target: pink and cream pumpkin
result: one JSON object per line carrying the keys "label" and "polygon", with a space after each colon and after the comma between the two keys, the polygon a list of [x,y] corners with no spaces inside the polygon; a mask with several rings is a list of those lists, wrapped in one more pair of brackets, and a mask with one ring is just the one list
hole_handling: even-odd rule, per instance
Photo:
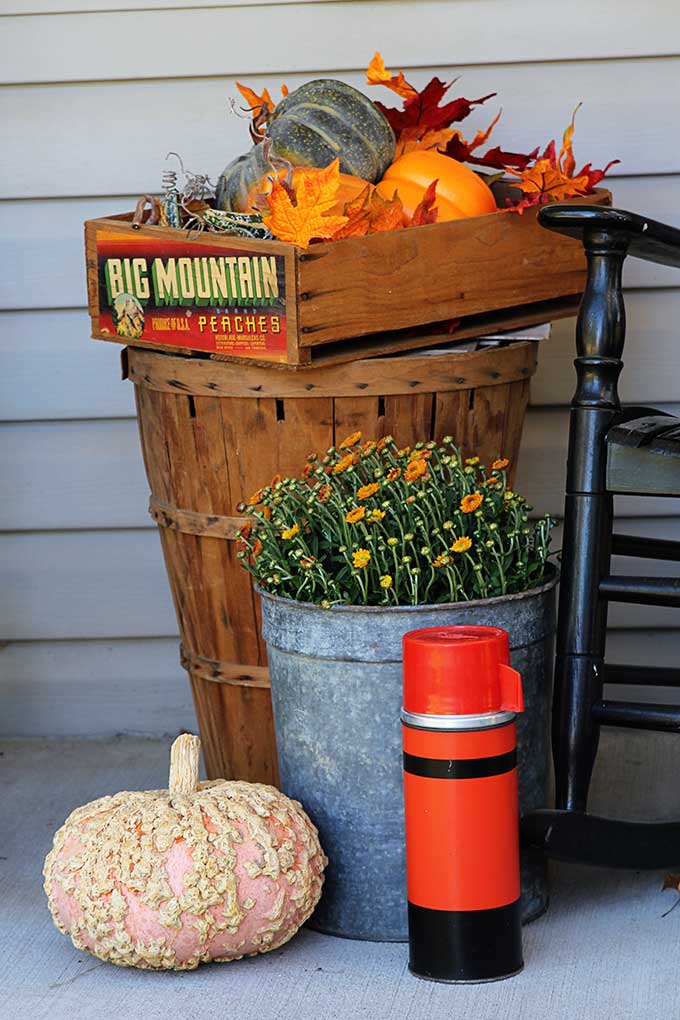
{"label": "pink and cream pumpkin", "polygon": [[114,964],[151,969],[193,969],[201,962],[228,961],[273,950],[288,941],[311,915],[320,897],[326,860],[318,840],[317,831],[301,807],[271,786],[226,780],[198,783],[199,738],[183,734],[172,744],[169,791],[124,792],[102,798],[75,810],[56,834],[44,866],[45,888],[55,924],[77,947]]}

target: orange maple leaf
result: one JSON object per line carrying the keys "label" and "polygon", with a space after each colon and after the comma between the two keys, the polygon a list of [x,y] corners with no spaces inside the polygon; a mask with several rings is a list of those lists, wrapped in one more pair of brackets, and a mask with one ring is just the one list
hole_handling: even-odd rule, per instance
{"label": "orange maple leaf", "polygon": [[276,238],[307,248],[313,238],[329,238],[347,223],[347,217],[343,215],[326,215],[336,203],[339,186],[339,158],[332,163],[324,169],[308,168],[299,168],[294,190],[287,188],[277,179],[273,179],[271,193],[267,196],[270,213],[263,216],[265,224]]}
{"label": "orange maple leaf", "polygon": [[435,205],[438,180],[433,180],[424,193],[421,200],[415,209],[411,221],[411,226],[420,226],[436,222],[438,215],[438,209]]}
{"label": "orange maple leaf", "polygon": [[402,131],[396,146],[394,160],[407,153],[416,150],[442,150],[455,135],[461,134],[452,128],[436,130],[428,130],[420,137],[420,128],[413,128]]}
{"label": "orange maple leaf", "polygon": [[529,206],[544,204],[549,201],[558,201],[577,196],[584,196],[591,193],[594,186],[618,160],[611,161],[603,170],[593,171],[589,163],[576,174],[572,145],[576,114],[582,104],[579,103],[573,112],[571,120],[564,132],[561,150],[556,156],[554,141],[551,141],[540,158],[536,159],[533,166],[518,171],[508,166],[506,171],[520,178],[516,186],[523,192],[524,198],[512,208],[520,213]]}
{"label": "orange maple leaf", "polygon": [[413,98],[418,94],[416,89],[407,82],[402,71],[395,75],[390,71],[386,69],[383,59],[380,53],[376,51],[366,70],[367,85],[384,85],[405,99]]}
{"label": "orange maple leaf", "polygon": [[391,199],[383,198],[370,183],[355,199],[345,205],[344,212],[348,222],[333,235],[333,240],[337,240],[400,229],[404,226],[404,216],[403,205],[396,192]]}
{"label": "orange maple leaf", "polygon": [[[247,108],[251,114],[251,126],[250,130],[251,136],[255,142],[260,141],[264,136],[267,122],[276,105],[271,98],[268,89],[264,88],[260,96],[250,87],[236,81],[236,86],[247,104]],[[289,93],[286,85],[282,85],[281,90],[284,97]]]}

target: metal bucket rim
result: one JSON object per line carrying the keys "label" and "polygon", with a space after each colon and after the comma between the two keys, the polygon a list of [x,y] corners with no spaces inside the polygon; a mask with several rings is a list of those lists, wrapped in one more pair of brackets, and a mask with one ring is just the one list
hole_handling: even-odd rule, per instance
{"label": "metal bucket rim", "polygon": [[267,592],[258,585],[253,586],[258,595],[263,599],[302,611],[320,611],[326,613],[341,613],[345,614],[360,613],[372,614],[388,612],[416,612],[442,610],[458,610],[467,608],[492,606],[502,602],[515,601],[539,595],[554,588],[559,580],[559,570],[555,564],[547,563],[543,581],[537,586],[524,591],[497,596],[491,598],[445,603],[410,605],[336,605],[324,610],[320,604],[304,602],[284,597]]}

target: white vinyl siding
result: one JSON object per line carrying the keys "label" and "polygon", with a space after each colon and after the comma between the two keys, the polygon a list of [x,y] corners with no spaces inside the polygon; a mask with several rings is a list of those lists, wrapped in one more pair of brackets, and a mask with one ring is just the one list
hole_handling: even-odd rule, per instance
{"label": "white vinyl siding", "polygon": [[[273,90],[319,76],[336,76],[362,88],[364,68],[375,50],[419,86],[435,75],[460,79],[455,91],[470,98],[498,92],[463,125],[467,133],[486,126],[501,105],[504,111],[493,141],[517,151],[558,139],[580,99],[574,142],[576,160],[598,166],[618,156],[609,182],[616,204],[680,226],[680,7],[672,0],[645,6],[631,0],[574,1],[567,11],[539,0],[353,0],[222,1],[194,5],[178,0],[125,0],[108,6],[99,0],[0,0],[0,111],[4,138],[0,159],[0,480],[0,733],[39,735],[169,731],[193,725],[187,680],[177,661],[177,630],[156,530],[147,514],[148,493],[135,424],[132,385],[120,380],[120,346],[88,340],[82,220],[130,209],[141,192],[158,191],[166,151],[177,150],[189,168],[216,177],[225,163],[248,146],[246,124],[229,105],[236,79]],[[680,411],[680,272],[630,261],[625,274],[629,331],[621,389],[623,400]],[[518,485],[539,512],[561,513],[568,407],[574,386],[573,319],[555,324],[552,338],[541,346],[525,433]],[[680,616],[671,610],[620,605],[611,609],[612,659],[673,664],[680,642]],[[680,538],[678,500],[618,499],[623,531]],[[650,564],[649,573],[673,572],[666,564]],[[370,95],[391,103],[387,92],[372,88]],[[639,563],[620,561],[618,569],[639,570]]]}

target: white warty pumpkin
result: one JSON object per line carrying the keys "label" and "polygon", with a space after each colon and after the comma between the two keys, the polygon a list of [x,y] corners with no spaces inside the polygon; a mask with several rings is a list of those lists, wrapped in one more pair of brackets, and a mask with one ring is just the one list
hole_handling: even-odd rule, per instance
{"label": "white warty pumpkin", "polygon": [[237,781],[198,782],[200,743],[196,736],[182,735],[172,745],[169,790],[124,792],[102,798],[75,810],[56,834],[44,867],[45,888],[55,925],[79,948],[114,964],[151,969],[193,969],[201,962],[227,961],[272,950],[284,944],[311,915],[321,895],[326,860],[315,828],[299,804],[270,786]]}

